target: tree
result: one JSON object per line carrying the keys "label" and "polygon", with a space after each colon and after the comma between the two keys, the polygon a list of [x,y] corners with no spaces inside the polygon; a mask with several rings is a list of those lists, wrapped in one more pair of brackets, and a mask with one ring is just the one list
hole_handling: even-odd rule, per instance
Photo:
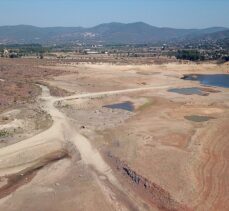
{"label": "tree", "polygon": [[39,59],[43,59],[44,57],[43,53],[40,53],[39,58]]}
{"label": "tree", "polygon": [[204,56],[202,55],[201,54],[199,51],[195,50],[178,50],[176,54],[176,58],[179,59],[186,60],[195,61],[204,60]]}

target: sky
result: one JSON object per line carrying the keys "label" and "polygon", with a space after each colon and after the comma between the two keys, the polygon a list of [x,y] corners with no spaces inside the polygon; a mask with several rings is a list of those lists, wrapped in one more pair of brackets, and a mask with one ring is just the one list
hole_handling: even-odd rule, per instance
{"label": "sky", "polygon": [[52,26],[76,26],[91,27],[103,23],[116,22],[129,23],[142,21],[154,26],[163,27],[186,28],[203,28],[217,26],[229,27],[229,0],[0,0],[0,25],[14,25],[23,24],[43,27]]}

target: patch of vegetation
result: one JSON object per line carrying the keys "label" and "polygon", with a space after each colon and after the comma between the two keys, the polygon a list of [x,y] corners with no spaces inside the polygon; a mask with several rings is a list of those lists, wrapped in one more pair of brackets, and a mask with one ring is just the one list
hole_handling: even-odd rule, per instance
{"label": "patch of vegetation", "polygon": [[0,53],[1,57],[5,56],[3,55],[4,49],[7,49],[9,53],[9,57],[12,58],[18,58],[23,56],[34,55],[34,54],[38,56],[41,59],[43,59],[44,55],[44,53],[49,52],[50,52],[51,49],[47,47],[43,47],[42,45],[38,44],[11,44],[7,45],[0,45]]}
{"label": "patch of vegetation", "polygon": [[152,102],[154,101],[150,100],[149,101],[140,106],[137,110],[140,110],[138,111],[143,110],[149,107],[154,103]]}
{"label": "patch of vegetation", "polygon": [[0,137],[3,138],[9,136],[9,132],[5,130],[0,130]]}
{"label": "patch of vegetation", "polygon": [[204,59],[204,57],[199,51],[195,50],[178,50],[176,56],[177,59],[187,60],[194,61],[203,61]]}
{"label": "patch of vegetation", "polygon": [[225,55],[227,56],[223,56],[222,59],[224,62],[228,62],[229,60],[229,55]]}

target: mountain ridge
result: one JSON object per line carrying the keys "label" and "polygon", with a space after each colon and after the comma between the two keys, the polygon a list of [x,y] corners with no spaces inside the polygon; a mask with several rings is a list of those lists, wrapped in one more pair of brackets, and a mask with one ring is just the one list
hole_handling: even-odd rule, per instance
{"label": "mountain ridge", "polygon": [[97,25],[93,27],[64,27],[60,26],[52,27],[38,27],[30,25],[1,26],[0,27],[0,43],[5,44],[29,44],[33,43],[44,44],[49,44],[72,43],[76,42],[81,43],[100,43],[105,44],[109,43],[128,44],[138,44],[159,42],[168,41],[176,39],[184,39],[189,36],[190,37],[196,37],[201,36],[207,34],[215,33],[228,30],[228,28],[222,27],[212,27],[201,29],[179,29],[167,27],[158,27],[142,22],[126,23],[113,22],[109,23],[105,23]]}

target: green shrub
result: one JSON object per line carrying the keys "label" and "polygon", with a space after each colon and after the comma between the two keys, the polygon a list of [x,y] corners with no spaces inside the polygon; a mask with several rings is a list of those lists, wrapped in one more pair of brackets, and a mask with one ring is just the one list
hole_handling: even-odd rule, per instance
{"label": "green shrub", "polygon": [[202,55],[201,54],[199,51],[195,50],[178,50],[176,56],[177,59],[188,60],[193,61],[197,61],[204,60],[204,56]]}
{"label": "green shrub", "polygon": [[0,130],[0,137],[7,137],[9,134],[9,132],[5,130]]}

